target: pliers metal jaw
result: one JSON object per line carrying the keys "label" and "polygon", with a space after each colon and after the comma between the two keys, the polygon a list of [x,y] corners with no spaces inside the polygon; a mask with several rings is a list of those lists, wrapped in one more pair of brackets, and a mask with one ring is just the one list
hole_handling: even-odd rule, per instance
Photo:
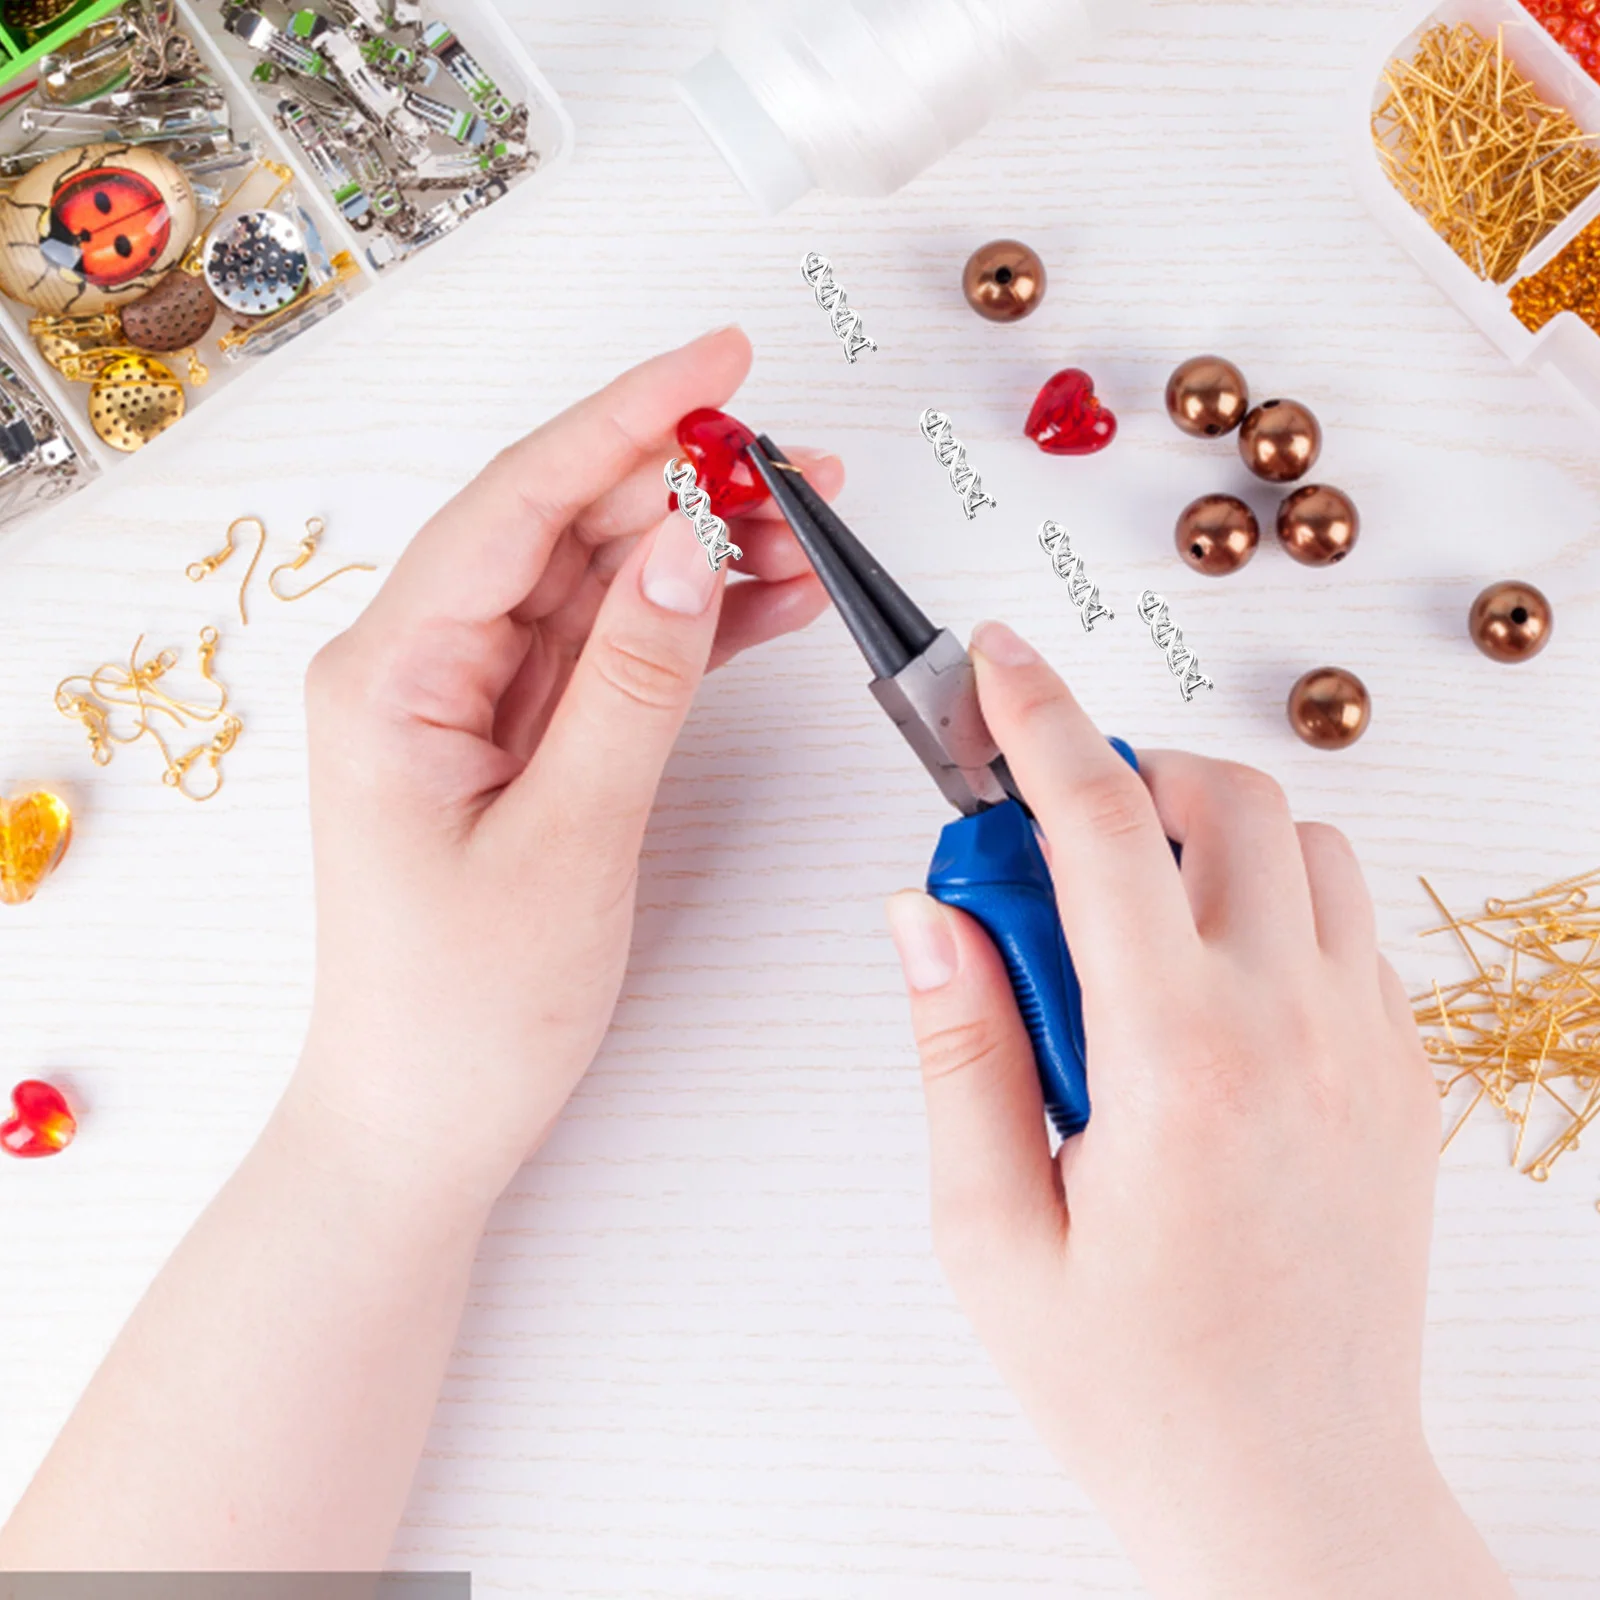
{"label": "pliers metal jaw", "polygon": [[1007,787],[1010,777],[1002,758],[980,709],[973,664],[966,650],[950,630],[940,630],[930,645],[893,678],[874,680],[870,690],[929,772],[945,797],[965,817],[1018,797]]}

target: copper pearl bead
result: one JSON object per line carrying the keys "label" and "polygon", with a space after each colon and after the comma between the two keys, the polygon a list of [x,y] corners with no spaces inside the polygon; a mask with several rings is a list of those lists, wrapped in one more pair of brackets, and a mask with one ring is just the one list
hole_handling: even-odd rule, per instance
{"label": "copper pearl bead", "polygon": [[1371,698],[1364,684],[1353,674],[1343,669],[1324,667],[1308,672],[1293,686],[1288,701],[1288,718],[1295,732],[1306,744],[1321,750],[1342,750],[1356,743],[1368,728],[1371,716]]}
{"label": "copper pearl bead", "polygon": [[997,240],[980,247],[969,259],[963,272],[963,288],[968,303],[975,312],[989,321],[1004,323],[1017,321],[1031,314],[1043,300],[1047,286],[1047,274],[1043,262],[1033,250],[1016,240]]}
{"label": "copper pearl bead", "polygon": [[1171,420],[1184,433],[1197,437],[1223,437],[1240,426],[1249,410],[1248,387],[1244,376],[1236,366],[1222,358],[1208,355],[1194,358],[1179,366],[1169,380],[1166,391],[1166,407]]}
{"label": "copper pearl bead", "polygon": [[1246,467],[1258,477],[1273,483],[1296,482],[1305,476],[1317,462],[1322,449],[1322,431],[1316,418],[1307,408],[1294,401],[1271,400],[1252,410],[1242,425],[1239,442],[1240,453]]}
{"label": "copper pearl bead", "polygon": [[1224,577],[1242,569],[1254,555],[1260,540],[1259,523],[1251,508],[1241,500],[1229,495],[1215,494],[1197,499],[1182,512],[1176,525],[1175,542],[1179,554],[1192,569],[1210,577]]}
{"label": "copper pearl bead", "polygon": [[1471,637],[1481,652],[1496,662],[1513,664],[1531,660],[1544,650],[1553,632],[1553,613],[1550,603],[1541,591],[1526,583],[1510,581],[1491,586],[1478,597],[1471,610],[1469,622]]}
{"label": "copper pearl bead", "polygon": [[1355,547],[1360,534],[1360,517],[1354,502],[1339,490],[1320,485],[1308,485],[1291,494],[1280,508],[1277,519],[1277,535],[1286,552],[1299,563],[1313,567],[1327,566],[1343,561]]}

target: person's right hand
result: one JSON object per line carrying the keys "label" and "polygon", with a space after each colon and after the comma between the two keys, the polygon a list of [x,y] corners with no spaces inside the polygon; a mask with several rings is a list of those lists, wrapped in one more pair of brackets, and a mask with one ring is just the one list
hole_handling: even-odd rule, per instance
{"label": "person's right hand", "polygon": [[985,624],[973,645],[984,714],[1047,838],[1064,926],[1083,985],[1094,1120],[1052,1161],[1032,1052],[998,954],[976,923],[916,892],[890,902],[925,1072],[936,1245],[961,1302],[1044,1436],[1106,1513],[1156,1595],[1193,1600],[1504,1600],[1511,1590],[1437,1473],[1419,1412],[1421,1343],[1440,1117],[1438,1096],[1399,979],[1379,954],[1372,906],[1352,848],[1332,827],[1295,823],[1280,787],[1258,771],[1184,754],[1149,754],[1143,782],[1114,752],[1052,670],[1008,628]]}

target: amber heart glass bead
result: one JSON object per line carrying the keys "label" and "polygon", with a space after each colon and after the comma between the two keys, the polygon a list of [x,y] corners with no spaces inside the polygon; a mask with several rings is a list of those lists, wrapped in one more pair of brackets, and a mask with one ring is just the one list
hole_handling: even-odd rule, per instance
{"label": "amber heart glass bead", "polygon": [[71,812],[65,802],[50,792],[38,791],[8,801],[0,797],[0,902],[13,905],[26,904],[62,859],[71,838]]}
{"label": "amber heart glass bead", "polygon": [[38,1158],[57,1154],[70,1144],[75,1136],[77,1124],[64,1096],[51,1084],[36,1080],[25,1080],[12,1089],[13,1115],[0,1124],[0,1148],[17,1158]]}
{"label": "amber heart glass bead", "polygon": [[[681,452],[695,465],[699,486],[709,494],[714,514],[726,520],[741,516],[769,498],[769,491],[754,470],[744,451],[756,441],[756,435],[734,417],[707,407],[687,414],[677,425],[677,437]],[[669,509],[677,510],[677,495],[669,498]]]}
{"label": "amber heart glass bead", "polygon": [[1035,401],[1024,430],[1043,452],[1056,455],[1075,456],[1094,454],[1112,444],[1118,429],[1116,415],[1097,398],[1093,378],[1081,369],[1067,369],[1048,379]]}

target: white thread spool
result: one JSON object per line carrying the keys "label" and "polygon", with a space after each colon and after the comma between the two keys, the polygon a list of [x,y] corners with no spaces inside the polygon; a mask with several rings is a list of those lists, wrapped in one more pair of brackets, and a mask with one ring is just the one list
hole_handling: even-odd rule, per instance
{"label": "white thread spool", "polygon": [[1143,0],[730,0],[718,48],[683,76],[679,91],[747,190],[769,214],[777,214],[816,186],[834,194],[879,197],[891,194],[1089,46],[1097,32],[1130,19]]}

